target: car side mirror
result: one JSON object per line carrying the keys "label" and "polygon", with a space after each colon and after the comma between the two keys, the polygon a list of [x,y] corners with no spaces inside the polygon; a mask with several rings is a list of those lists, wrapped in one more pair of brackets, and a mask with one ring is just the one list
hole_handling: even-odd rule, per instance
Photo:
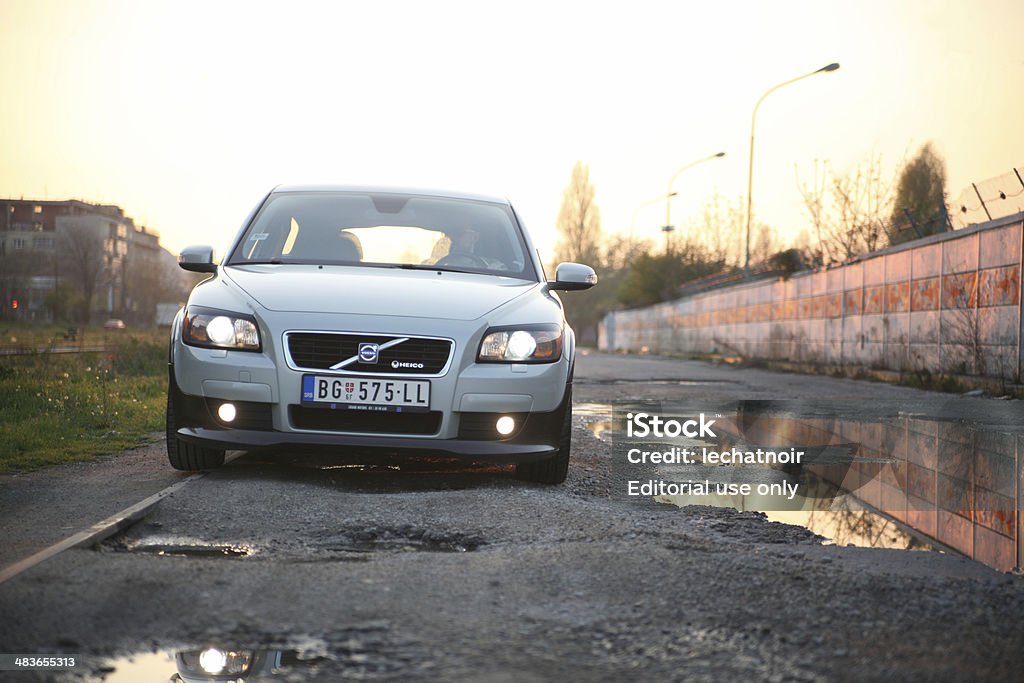
{"label": "car side mirror", "polygon": [[215,273],[217,270],[217,265],[214,261],[214,251],[212,247],[204,245],[197,245],[184,248],[178,258],[178,264],[180,268],[188,271],[204,273]]}
{"label": "car side mirror", "polygon": [[598,278],[593,268],[579,263],[563,262],[556,267],[555,281],[548,281],[548,289],[553,290],[572,291],[587,290],[598,282]]}

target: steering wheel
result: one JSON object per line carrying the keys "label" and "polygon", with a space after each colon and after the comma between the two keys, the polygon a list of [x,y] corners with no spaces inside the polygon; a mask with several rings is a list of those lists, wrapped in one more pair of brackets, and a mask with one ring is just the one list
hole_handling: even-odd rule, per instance
{"label": "steering wheel", "polygon": [[434,265],[447,266],[451,265],[456,266],[463,266],[467,265],[484,269],[489,269],[490,267],[484,259],[474,254],[462,252],[456,252],[448,254],[437,261]]}

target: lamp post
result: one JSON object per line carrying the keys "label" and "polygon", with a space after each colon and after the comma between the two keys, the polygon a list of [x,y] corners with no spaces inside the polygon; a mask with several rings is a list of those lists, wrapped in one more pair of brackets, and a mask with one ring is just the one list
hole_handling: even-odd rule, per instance
{"label": "lamp post", "polygon": [[680,168],[673,174],[669,180],[665,197],[666,203],[666,219],[664,227],[662,229],[666,234],[666,250],[667,248],[669,235],[674,229],[671,222],[671,198],[679,193],[672,191],[672,186],[676,179],[683,171],[705,162],[717,158],[725,157],[725,152],[718,152],[685,165]]}
{"label": "lamp post", "polygon": [[[634,209],[631,220],[630,229],[630,238],[631,242],[635,241],[635,223],[638,212],[642,209],[655,203],[663,201],[667,198],[663,196],[658,196],[642,203]],[[678,193],[670,192],[669,197],[676,195]]]}
{"label": "lamp post", "polygon": [[747,212],[744,271],[749,272],[752,205],[752,187],[755,129],[756,117],[759,106],[768,95],[785,86],[817,74],[831,72],[840,68],[839,63],[832,63],[819,69],[778,84],[766,91],[759,99],[754,107],[751,120],[750,148],[748,174],[748,190],[747,195],[748,201]]}
{"label": "lamp post", "polygon": [[660,228],[665,235],[665,252],[667,256],[671,253],[670,246],[671,233],[675,230],[674,226],[667,224]]}

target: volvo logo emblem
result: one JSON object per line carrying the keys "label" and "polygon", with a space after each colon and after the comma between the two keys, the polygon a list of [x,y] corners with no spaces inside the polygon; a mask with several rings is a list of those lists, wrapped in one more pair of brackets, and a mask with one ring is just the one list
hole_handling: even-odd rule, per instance
{"label": "volvo logo emblem", "polygon": [[377,363],[379,354],[379,345],[376,343],[360,343],[358,349],[358,357],[360,362],[363,363],[372,364]]}

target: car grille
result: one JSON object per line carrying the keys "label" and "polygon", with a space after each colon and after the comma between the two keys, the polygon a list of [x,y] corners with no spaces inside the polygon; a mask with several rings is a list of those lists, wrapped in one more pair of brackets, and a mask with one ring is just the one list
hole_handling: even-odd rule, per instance
{"label": "car grille", "polygon": [[[439,374],[445,369],[452,351],[451,340],[411,337],[404,341],[379,351],[377,363],[366,363],[356,360],[337,370],[361,374],[409,374],[426,375]],[[326,370],[341,362],[357,356],[361,344],[373,343],[381,346],[404,337],[394,336],[333,333],[290,333],[287,338],[288,349],[294,364],[300,368]],[[392,366],[395,362],[409,365]]]}
{"label": "car grille", "polygon": [[289,411],[292,424],[295,428],[312,430],[346,432],[361,432],[383,434],[410,434],[429,435],[438,433],[441,422],[442,413],[438,411],[422,412],[380,412],[306,407],[297,405],[290,405]]}

